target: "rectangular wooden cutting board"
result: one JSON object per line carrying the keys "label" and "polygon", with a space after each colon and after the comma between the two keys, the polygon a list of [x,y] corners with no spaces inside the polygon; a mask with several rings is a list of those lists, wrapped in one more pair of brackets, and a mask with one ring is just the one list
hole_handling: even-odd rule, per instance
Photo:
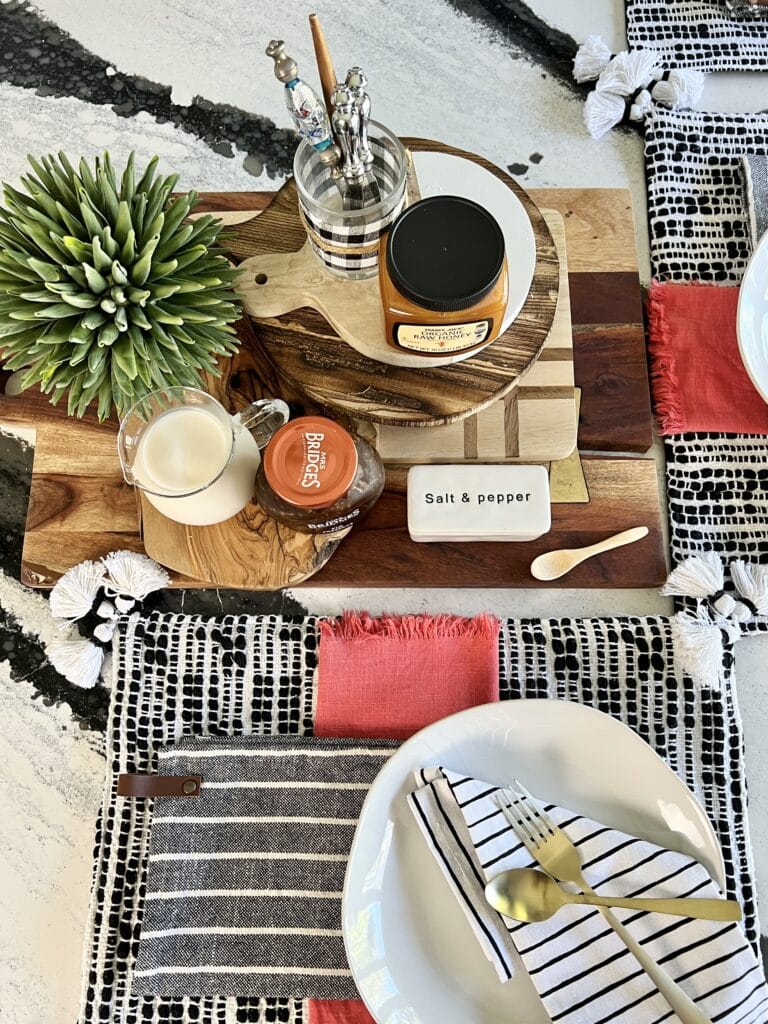
{"label": "rectangular wooden cutting board", "polygon": [[[573,330],[576,384],[582,391],[579,441],[590,498],[589,504],[554,504],[551,533],[531,544],[434,545],[413,543],[407,536],[404,471],[390,468],[386,492],[374,510],[341,544],[333,559],[303,586],[540,587],[527,571],[533,557],[548,548],[586,544],[633,525],[647,524],[651,534],[640,543],[584,564],[554,587],[653,587],[664,581],[666,570],[656,469],[653,459],[637,457],[649,449],[653,436],[645,352],[645,343],[630,194],[625,190],[534,190],[534,201],[561,214],[565,224]],[[0,422],[32,424],[38,432],[22,561],[22,581],[31,586],[50,587],[69,566],[119,548],[142,549],[134,492],[122,481],[115,449],[116,423],[98,424],[91,415],[81,422],[71,420],[39,394],[31,393],[14,398],[0,396]],[[208,210],[261,210],[269,203],[269,193],[217,193],[204,196]],[[234,381],[248,399],[280,387],[264,373],[265,380]],[[175,586],[207,586],[202,582],[176,576]]]}

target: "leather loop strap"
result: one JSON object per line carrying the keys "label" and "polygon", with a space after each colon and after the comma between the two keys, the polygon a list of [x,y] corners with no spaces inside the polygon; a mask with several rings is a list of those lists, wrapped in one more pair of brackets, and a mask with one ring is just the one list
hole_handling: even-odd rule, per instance
{"label": "leather loop strap", "polygon": [[151,798],[163,796],[184,797],[196,797],[200,795],[203,780],[201,775],[192,775],[172,776],[144,773],[120,774],[118,778],[117,795],[135,798]]}

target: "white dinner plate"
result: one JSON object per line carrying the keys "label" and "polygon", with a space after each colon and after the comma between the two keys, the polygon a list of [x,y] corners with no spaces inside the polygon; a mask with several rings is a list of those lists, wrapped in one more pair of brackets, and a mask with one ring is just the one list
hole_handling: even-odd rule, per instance
{"label": "white dinner plate", "polygon": [[357,988],[377,1024],[546,1024],[550,1021],[525,971],[503,985],[481,949],[456,899],[431,855],[407,805],[405,795],[414,788],[413,771],[438,764],[502,786],[518,777],[534,794],[664,847],[687,853],[701,862],[722,887],[724,875],[721,851],[705,813],[683,783],[641,738],[611,717],[581,705],[563,701],[526,699],[482,705],[444,719],[417,733],[393,755],[377,777],[365,801],[351,851],[344,887],[343,924],[345,947]]}
{"label": "white dinner plate", "polygon": [[749,262],[740,287],[737,314],[737,335],[741,358],[752,382],[764,400],[768,403],[768,232],[759,242]]}

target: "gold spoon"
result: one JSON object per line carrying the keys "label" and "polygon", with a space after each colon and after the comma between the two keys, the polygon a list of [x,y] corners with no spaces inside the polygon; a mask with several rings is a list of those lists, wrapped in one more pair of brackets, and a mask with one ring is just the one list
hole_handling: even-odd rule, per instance
{"label": "gold spoon", "polygon": [[720,921],[739,921],[742,915],[740,906],[736,901],[721,899],[673,898],[666,899],[614,898],[571,893],[565,890],[550,876],[544,872],[533,868],[507,870],[494,877],[485,887],[485,895],[490,905],[506,917],[525,922],[538,922],[548,919],[564,906],[569,904],[605,907],[618,907],[641,911],[647,911],[684,917]]}
{"label": "gold spoon", "polygon": [[537,557],[531,564],[530,571],[534,578],[544,581],[555,580],[566,574],[583,561],[603,552],[638,541],[648,535],[649,531],[645,525],[618,533],[592,545],[573,549],[558,549],[547,552]]}

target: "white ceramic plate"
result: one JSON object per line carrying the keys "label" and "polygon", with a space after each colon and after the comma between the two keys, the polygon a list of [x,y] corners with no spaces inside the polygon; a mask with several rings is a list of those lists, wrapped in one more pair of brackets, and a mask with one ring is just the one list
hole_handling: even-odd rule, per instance
{"label": "white ceramic plate", "polygon": [[406,803],[406,794],[413,788],[412,773],[419,768],[438,764],[502,785],[517,777],[534,793],[617,828],[697,858],[722,886],[723,860],[709,820],[684,784],[642,739],[611,717],[576,704],[551,700],[518,700],[475,707],[430,725],[404,744],[380,772],[365,801],[351,852],[344,888],[343,923],[345,946],[355,982],[377,1024],[546,1024],[550,1021],[525,971],[502,986],[484,955],[455,898],[429,852]]}
{"label": "white ceramic plate", "polygon": [[737,315],[737,334],[741,358],[752,381],[764,401],[768,402],[768,232],[761,239],[749,262],[740,288]]}
{"label": "white ceramic plate", "polygon": [[[532,282],[536,263],[536,247],[532,225],[524,206],[507,185],[485,168],[465,158],[450,154],[426,151],[412,153],[422,199],[434,195],[455,195],[471,199],[483,206],[496,218],[503,232],[508,260],[509,290],[508,302],[500,334],[508,328],[523,306]],[[459,362],[485,347],[481,346],[472,352],[440,358],[424,356],[394,349],[383,338],[374,358],[388,364],[414,367],[429,366],[436,367]],[[367,348],[363,354],[371,355]]]}

